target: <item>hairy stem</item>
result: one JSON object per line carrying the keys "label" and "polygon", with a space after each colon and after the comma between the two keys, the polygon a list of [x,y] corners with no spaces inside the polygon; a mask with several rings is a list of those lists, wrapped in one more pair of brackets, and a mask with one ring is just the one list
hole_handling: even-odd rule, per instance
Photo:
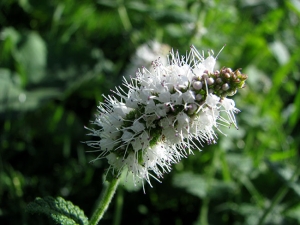
{"label": "hairy stem", "polygon": [[121,179],[115,178],[105,187],[105,189],[102,194],[101,200],[100,200],[98,205],[97,205],[95,210],[93,214],[89,223],[89,225],[97,225],[99,221],[100,221],[108,207],[113,197],[120,180]]}

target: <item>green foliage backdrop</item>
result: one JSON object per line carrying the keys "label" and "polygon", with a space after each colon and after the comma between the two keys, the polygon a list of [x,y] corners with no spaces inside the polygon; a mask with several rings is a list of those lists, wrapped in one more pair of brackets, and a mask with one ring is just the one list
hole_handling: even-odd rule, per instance
{"label": "green foliage backdrop", "polygon": [[88,163],[98,155],[81,142],[91,139],[83,126],[90,126],[96,112],[98,103],[103,100],[102,94],[108,94],[110,89],[120,84],[128,68],[139,66],[134,54],[141,45],[154,41],[165,44],[166,49],[170,46],[184,54],[191,44],[203,51],[212,49],[217,53],[225,43],[227,45],[217,58],[219,67],[226,66],[234,69],[241,68],[248,76],[247,86],[234,97],[237,106],[242,112],[237,115],[239,130],[233,128],[225,131],[227,137],[220,134],[218,144],[203,147],[203,152],[197,152],[173,167],[173,171],[166,175],[162,183],[153,181],[153,189],[146,185],[146,195],[141,189],[130,186],[130,181],[120,187],[101,224],[177,224],[250,224],[258,224],[263,216],[266,224],[300,224],[299,142],[300,84],[299,62],[300,54],[300,5],[298,0],[256,0],[178,0],[174,1],[102,0],[95,1],[55,0],[5,0],[0,2],[0,186],[0,224],[51,224],[45,217],[25,213],[26,205],[37,197],[61,196],[79,206],[90,217],[95,202],[100,195],[107,166],[105,160]]}

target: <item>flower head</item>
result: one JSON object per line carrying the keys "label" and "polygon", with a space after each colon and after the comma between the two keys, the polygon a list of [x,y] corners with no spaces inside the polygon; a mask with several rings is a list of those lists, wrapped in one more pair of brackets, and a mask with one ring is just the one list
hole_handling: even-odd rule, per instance
{"label": "flower head", "polygon": [[183,157],[187,157],[193,150],[198,149],[205,143],[216,143],[218,126],[237,126],[234,113],[239,112],[233,100],[226,97],[235,94],[238,88],[242,88],[247,77],[238,70],[232,71],[229,67],[214,71],[216,60],[212,52],[206,58],[192,46],[189,53],[185,56],[180,56],[178,52],[171,51],[169,56],[167,65],[163,65],[160,59],[153,61],[154,73],[144,68],[139,69],[135,77],[128,80],[124,79],[122,87],[118,87],[113,91],[114,95],[104,96],[106,102],[100,103],[99,112],[94,123],[100,127],[99,129],[89,129],[92,135],[100,137],[100,141],[89,141],[87,144],[100,150],[100,154],[96,159],[106,158],[114,175],[118,176],[122,170],[126,169],[134,175],[135,182],[146,180],[151,186],[150,177],[157,179],[163,178],[163,174],[171,170],[171,165],[180,161]]}

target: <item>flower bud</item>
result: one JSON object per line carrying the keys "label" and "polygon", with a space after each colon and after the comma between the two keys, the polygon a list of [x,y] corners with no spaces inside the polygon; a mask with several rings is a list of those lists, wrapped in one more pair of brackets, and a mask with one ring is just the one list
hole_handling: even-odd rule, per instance
{"label": "flower bud", "polygon": [[193,88],[196,90],[200,90],[202,87],[202,83],[200,81],[197,81],[193,82]]}
{"label": "flower bud", "polygon": [[214,79],[211,77],[206,80],[208,85],[210,85],[214,84]]}
{"label": "flower bud", "polygon": [[222,90],[225,91],[226,91],[231,87],[226,83],[222,85]]}

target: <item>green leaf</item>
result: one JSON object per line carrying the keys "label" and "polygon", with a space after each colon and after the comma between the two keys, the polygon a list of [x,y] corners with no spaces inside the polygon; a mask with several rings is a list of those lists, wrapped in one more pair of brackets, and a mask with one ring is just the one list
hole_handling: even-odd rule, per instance
{"label": "green leaf", "polygon": [[286,211],[285,214],[290,220],[290,218],[294,220],[296,221],[294,221],[296,225],[298,223],[300,223],[300,204],[296,204],[298,205],[294,206]]}
{"label": "green leaf", "polygon": [[179,23],[184,23],[193,22],[197,19],[194,16],[187,12],[177,11],[171,9],[167,10],[161,10],[159,11],[155,9],[149,14],[157,21],[163,23],[174,23],[178,24]]}
{"label": "green leaf", "polygon": [[189,193],[200,198],[203,198],[207,196],[214,199],[221,199],[235,192],[237,188],[232,182],[223,182],[216,179],[205,176],[199,174],[195,174],[191,172],[186,172],[184,173],[176,174],[173,179],[173,183],[175,187],[183,188]]}
{"label": "green leaf", "polygon": [[300,197],[300,186],[297,181],[298,180],[292,179],[295,172],[295,167],[294,169],[291,165],[287,165],[276,163],[274,163],[268,160],[266,160],[266,163],[275,174],[288,186],[293,190],[298,197]]}
{"label": "green leaf", "polygon": [[110,7],[115,8],[119,5],[118,4],[116,1],[106,0],[100,0],[96,2],[99,4],[107,7]]}
{"label": "green leaf", "polygon": [[227,162],[232,172],[239,174],[250,174],[252,171],[253,173],[253,162],[251,158],[245,155],[242,155],[234,153],[231,153],[226,155]]}
{"label": "green leaf", "polygon": [[173,184],[175,187],[184,188],[187,192],[200,198],[204,198],[207,195],[208,185],[207,181],[205,180],[203,176],[195,174],[194,174],[191,172],[186,172],[184,173],[176,174],[173,179]]}
{"label": "green leaf", "polygon": [[289,61],[290,57],[290,55],[288,51],[287,46],[285,46],[281,41],[277,41],[276,39],[276,41],[270,44],[269,45],[270,49],[272,52],[275,58],[276,58],[280,65],[283,65]]}
{"label": "green leaf", "polygon": [[265,161],[266,163],[273,172],[283,181],[287,183],[288,183],[291,178],[293,174],[293,168],[290,166],[278,163],[274,163],[266,159]]}
{"label": "green leaf", "polygon": [[74,206],[70,201],[66,201],[62,198],[58,196],[55,200],[52,196],[48,196],[44,198],[36,198],[34,202],[29,203],[26,209],[28,213],[33,213],[44,214],[52,218],[57,224],[68,225],[73,225],[77,224],[84,225],[88,224],[88,219],[84,214],[84,213],[78,206]]}
{"label": "green leaf", "polygon": [[298,91],[295,98],[293,106],[294,106],[294,109],[289,118],[289,124],[293,129],[296,125],[297,126],[300,116],[300,92],[298,89]]}
{"label": "green leaf", "polygon": [[149,11],[149,6],[144,3],[140,2],[141,1],[137,1],[135,2],[128,2],[126,5],[128,9],[130,9],[135,10],[135,11],[144,13]]}
{"label": "green leaf", "polygon": [[20,33],[18,31],[11,27],[5,27],[1,32],[2,41],[1,44],[1,56],[2,60],[7,60],[11,55],[15,53],[15,50],[19,41],[20,41],[21,37]]}
{"label": "green leaf", "polygon": [[[243,224],[251,225],[255,225],[259,224],[259,220],[260,218],[263,214],[263,210],[259,207],[256,205],[249,204],[247,203],[243,203],[245,204],[237,205],[236,210],[235,208],[236,212],[237,213],[244,216],[245,217],[245,221]],[[267,217],[264,224],[283,224],[284,217],[282,217],[282,211],[284,207],[281,205],[276,205],[274,208]]]}
{"label": "green leaf", "polygon": [[25,37],[24,44],[20,47],[19,51],[18,60],[21,65],[25,70],[28,82],[31,83],[36,83],[42,80],[42,79],[45,75],[46,57],[47,53],[46,44],[39,34],[35,32],[29,32]]}
{"label": "green leaf", "polygon": [[22,88],[20,84],[20,80],[18,76],[14,73],[9,70],[4,68],[0,68],[0,113],[6,110],[21,110],[19,111],[33,110],[40,107],[40,105],[49,100],[59,96],[62,93],[56,88],[47,87],[43,88],[37,88],[30,91],[27,91]]}

